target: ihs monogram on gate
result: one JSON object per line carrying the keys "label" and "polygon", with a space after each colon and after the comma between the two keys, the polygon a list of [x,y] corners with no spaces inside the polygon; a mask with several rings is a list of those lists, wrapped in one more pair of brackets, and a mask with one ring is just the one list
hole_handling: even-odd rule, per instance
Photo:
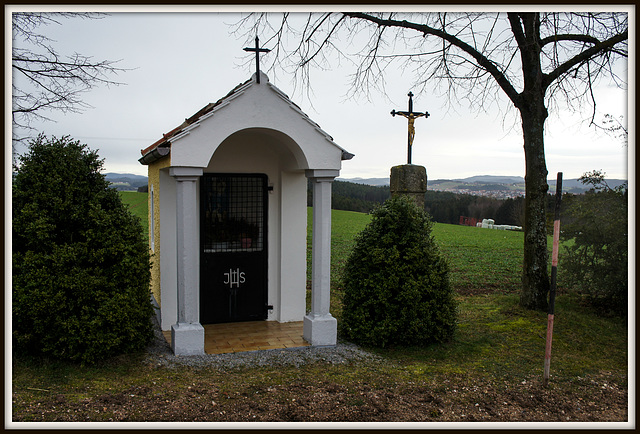
{"label": "ihs monogram on gate", "polygon": [[233,288],[235,284],[238,288],[240,284],[245,283],[245,272],[241,272],[238,267],[236,270],[229,269],[229,273],[223,273],[226,278],[223,284],[231,286],[229,287]]}

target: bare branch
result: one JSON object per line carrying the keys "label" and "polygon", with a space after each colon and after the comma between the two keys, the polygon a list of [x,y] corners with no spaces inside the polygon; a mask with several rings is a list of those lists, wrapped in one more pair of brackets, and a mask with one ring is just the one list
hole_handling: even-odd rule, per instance
{"label": "bare branch", "polygon": [[598,39],[589,35],[579,34],[565,34],[563,35],[559,34],[555,34],[540,40],[540,45],[544,46],[551,43],[557,43],[563,41],[568,41],[583,42],[595,44],[599,42]]}
{"label": "bare branch", "polygon": [[[628,38],[628,31],[626,30],[621,33],[617,34],[606,40],[595,44],[591,47],[581,52],[557,67],[553,72],[546,74],[545,81],[547,86],[553,81],[570,70],[574,67],[587,62],[597,56],[605,53],[613,48],[617,44],[626,41]],[[626,58],[626,52],[618,50],[616,52],[621,52]]]}
{"label": "bare branch", "polygon": [[[101,19],[105,14],[83,13],[14,13],[12,17],[13,31],[12,66],[14,73],[12,100],[12,117],[14,126],[29,130],[32,120],[51,120],[42,113],[46,111],[79,112],[91,106],[82,100],[81,94],[98,85],[122,85],[108,77],[127,70],[114,66],[120,61],[93,61],[91,57],[81,55],[77,53],[63,57],[49,44],[53,41],[36,31],[38,27],[50,24],[60,25],[63,18]],[[17,40],[21,39],[23,43],[22,48]]]}
{"label": "bare branch", "polygon": [[[304,59],[300,66],[303,67],[312,62],[325,46],[329,44],[332,37],[335,32],[339,27],[344,17],[341,17],[332,27],[324,39],[317,47],[314,53]],[[305,42],[309,42],[320,25],[325,22],[329,15],[325,15],[321,20],[315,27],[307,36]]]}
{"label": "bare branch", "polygon": [[514,104],[519,100],[518,93],[504,74],[491,60],[487,58],[470,45],[451,34],[447,33],[443,30],[436,29],[425,24],[412,23],[405,20],[401,21],[386,19],[381,19],[372,15],[358,12],[348,12],[343,14],[353,18],[363,19],[377,24],[381,26],[412,29],[427,35],[434,35],[444,40],[457,47],[468,54],[475,59],[479,66],[491,74],[498,84]]}

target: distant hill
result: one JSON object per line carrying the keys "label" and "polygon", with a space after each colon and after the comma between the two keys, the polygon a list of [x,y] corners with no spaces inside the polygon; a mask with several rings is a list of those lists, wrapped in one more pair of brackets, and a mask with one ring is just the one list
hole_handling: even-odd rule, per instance
{"label": "distant hill", "polygon": [[148,177],[139,175],[124,173],[126,174],[118,173],[111,173],[105,173],[105,179],[111,183],[113,187],[120,191],[137,191],[138,187],[148,186]]}
{"label": "distant hill", "polygon": [[[519,176],[503,176],[480,175],[459,179],[446,179],[428,180],[429,186],[442,186],[449,190],[468,188],[472,183],[470,190],[476,190],[483,186],[490,186],[485,190],[494,190],[500,185],[520,185],[524,190],[524,178]],[[340,181],[375,186],[388,186],[390,183],[389,178],[336,178]],[[563,191],[576,194],[583,193],[591,188],[583,184],[577,179],[563,179]],[[611,189],[627,182],[626,180],[616,179],[605,179]],[[548,182],[551,193],[555,192],[556,179],[549,179]]]}
{"label": "distant hill", "polygon": [[523,177],[505,176],[482,175],[480,176],[474,176],[462,179],[454,179],[457,181],[461,181],[467,183],[494,184],[515,184],[524,183],[525,181]]}

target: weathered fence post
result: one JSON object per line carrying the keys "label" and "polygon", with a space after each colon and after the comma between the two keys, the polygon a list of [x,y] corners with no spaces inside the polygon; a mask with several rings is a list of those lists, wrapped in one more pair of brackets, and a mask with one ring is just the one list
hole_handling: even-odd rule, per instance
{"label": "weathered fence post", "polygon": [[551,283],[549,296],[548,319],[545,354],[543,386],[547,387],[549,379],[550,364],[553,330],[554,320],[555,300],[557,280],[557,271],[560,229],[560,208],[562,193],[562,172],[558,172],[557,176],[555,210],[553,239],[552,258]]}

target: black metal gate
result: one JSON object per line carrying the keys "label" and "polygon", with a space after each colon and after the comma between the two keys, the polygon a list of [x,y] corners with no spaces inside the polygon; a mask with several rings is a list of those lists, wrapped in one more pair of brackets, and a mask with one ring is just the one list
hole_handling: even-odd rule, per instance
{"label": "black metal gate", "polygon": [[267,176],[263,174],[205,174],[201,179],[201,213],[200,296],[200,322],[204,324],[267,319],[267,313]]}

